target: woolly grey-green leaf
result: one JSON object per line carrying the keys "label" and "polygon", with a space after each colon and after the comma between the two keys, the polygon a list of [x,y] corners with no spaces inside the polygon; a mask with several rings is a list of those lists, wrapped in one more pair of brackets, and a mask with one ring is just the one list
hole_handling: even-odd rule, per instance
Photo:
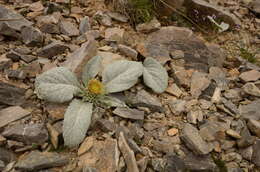
{"label": "woolly grey-green leaf", "polygon": [[71,85],[61,84],[45,83],[41,83],[37,88],[37,94],[39,98],[46,100],[50,102],[58,103],[62,103],[70,101],[73,97],[75,95],[80,92],[80,89],[77,87]]}
{"label": "woolly grey-green leaf", "polygon": [[61,103],[66,102],[72,99],[74,95],[76,95],[80,90],[80,85],[76,77],[69,69],[62,67],[57,67],[43,73],[36,78],[35,83],[35,91],[38,97],[45,100],[52,102]]}
{"label": "woolly grey-green leaf", "polygon": [[137,83],[138,79],[142,74],[143,72],[143,67],[141,63],[140,62],[136,62],[124,60],[120,60],[108,65],[103,71],[102,76],[102,81],[105,86],[105,89],[107,93],[111,93],[123,91],[128,89]]}
{"label": "woolly grey-green leaf", "polygon": [[92,114],[93,104],[74,99],[70,104],[66,111],[64,116],[63,129],[63,135],[64,141],[66,146],[72,147],[77,146],[84,140],[85,136],[91,122],[91,118]]}
{"label": "woolly grey-green leaf", "polygon": [[83,83],[85,83],[86,84],[90,79],[95,77],[98,73],[99,71],[101,66],[102,58],[101,56],[95,56],[93,57],[92,57],[84,67],[83,69],[82,78]]}
{"label": "woolly grey-green leaf", "polygon": [[110,96],[106,96],[101,99],[100,100],[101,102],[108,106],[113,107],[126,107],[128,106],[124,103],[126,102],[124,102],[119,99],[115,97]]}
{"label": "woolly grey-green leaf", "polygon": [[168,75],[166,70],[159,62],[152,58],[146,58],[144,62],[143,63],[144,68],[143,75],[144,83],[149,87],[155,92],[157,93],[161,93],[164,92],[168,85]]}

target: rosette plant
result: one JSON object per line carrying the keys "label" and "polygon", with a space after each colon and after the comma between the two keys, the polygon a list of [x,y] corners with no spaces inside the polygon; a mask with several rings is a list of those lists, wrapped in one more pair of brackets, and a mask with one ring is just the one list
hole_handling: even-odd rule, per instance
{"label": "rosette plant", "polygon": [[106,105],[112,107],[126,107],[126,104],[118,99],[109,95],[111,93],[120,92],[129,89],[137,83],[140,76],[143,75],[144,83],[156,93],[162,93],[166,88],[168,84],[168,74],[161,64],[152,58],[146,58],[143,63],[139,62],[124,60],[120,60],[108,65],[102,72],[102,81],[100,81],[99,73],[101,69],[102,57],[96,56],[90,59],[83,69],[81,80],[81,82],[79,82],[75,74],[65,67],[57,67],[43,73],[36,78],[35,83],[35,91],[38,97],[49,102],[62,103],[71,101],[64,115],[63,130],[63,136],[65,145],[71,147],[79,145],[83,140],[89,127],[91,120],[91,116],[94,108],[100,105]]}

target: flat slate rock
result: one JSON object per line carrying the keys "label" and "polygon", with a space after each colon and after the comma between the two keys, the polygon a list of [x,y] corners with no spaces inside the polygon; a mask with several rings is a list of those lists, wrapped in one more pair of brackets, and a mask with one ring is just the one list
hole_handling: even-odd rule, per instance
{"label": "flat slate rock", "polygon": [[3,6],[0,6],[0,18],[3,19],[9,19],[11,20],[4,21],[0,21],[0,34],[3,35],[19,38],[20,36],[20,32],[23,26],[31,26],[32,24],[31,22],[27,20],[21,15],[12,10],[8,9]]}
{"label": "flat slate rock", "polygon": [[251,104],[244,105],[240,105],[239,109],[240,111],[241,116],[244,118],[249,119],[260,120],[260,113],[259,109],[260,105],[260,100],[256,100],[250,103]]}
{"label": "flat slate rock", "polygon": [[199,131],[194,127],[190,124],[186,123],[184,127],[182,133],[183,131],[181,138],[185,143],[188,148],[198,155],[204,155],[210,153],[212,149],[202,138],[199,134]]}
{"label": "flat slate rock", "polygon": [[120,107],[116,108],[113,112],[113,114],[115,114],[121,117],[129,119],[142,120],[144,119],[144,111],[142,111],[135,109],[125,108]]}
{"label": "flat slate rock", "polygon": [[0,104],[13,105],[22,105],[25,101],[24,95],[26,90],[22,88],[20,88],[10,84],[2,82],[0,82]]}
{"label": "flat slate rock", "polygon": [[12,122],[20,119],[25,117],[31,113],[31,112],[24,109],[19,106],[12,106],[1,110],[0,113],[0,128],[5,126]]}
{"label": "flat slate rock", "polygon": [[195,69],[200,71],[207,72],[209,67],[217,65],[220,66],[222,65],[217,63],[219,63],[221,57],[214,54],[210,51],[203,41],[194,35],[192,31],[186,28],[170,26],[166,27],[163,27],[159,30],[150,34],[147,38],[145,42],[138,45],[138,50],[143,56],[148,57],[152,57],[159,61],[162,65],[171,59],[170,54],[175,51],[179,50],[183,51],[184,55],[183,59],[185,60],[185,68],[191,69]]}
{"label": "flat slate rock", "polygon": [[11,127],[6,129],[2,134],[5,137],[9,139],[25,143],[25,144],[29,144],[36,143],[41,144],[48,140],[49,137],[48,132],[44,125],[45,124],[21,124],[19,125],[15,125]]}
{"label": "flat slate rock", "polygon": [[55,153],[45,152],[44,152],[35,151],[31,152],[21,160],[19,160],[15,167],[16,170],[27,171],[32,171],[44,169],[49,168],[62,166],[66,165],[69,161],[69,160],[67,157],[60,154]]}

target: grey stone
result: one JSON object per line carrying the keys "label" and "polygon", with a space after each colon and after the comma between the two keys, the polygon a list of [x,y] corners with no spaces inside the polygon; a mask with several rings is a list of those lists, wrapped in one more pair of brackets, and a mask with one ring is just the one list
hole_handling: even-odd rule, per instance
{"label": "grey stone", "polygon": [[91,26],[89,17],[87,16],[85,16],[81,21],[79,26],[79,30],[80,34],[82,34],[86,33],[86,32],[91,30]]}
{"label": "grey stone", "polygon": [[249,119],[247,125],[250,131],[258,137],[260,138],[260,122],[256,120],[252,119]]}
{"label": "grey stone", "polygon": [[256,100],[246,105],[240,105],[239,107],[240,113],[243,118],[250,119],[260,120],[260,112],[258,108],[260,107],[260,100]]}
{"label": "grey stone", "polygon": [[81,75],[83,68],[87,62],[90,58],[96,55],[97,51],[97,43],[93,40],[89,40],[89,41],[83,44],[82,44],[80,48],[76,50],[66,58],[66,61],[62,63],[62,66],[66,67],[76,74],[79,77],[81,77]]}
{"label": "grey stone", "polygon": [[29,63],[35,60],[37,57],[30,55],[25,55],[21,53],[16,51],[17,50],[12,50],[6,54],[6,57],[12,59],[14,61],[19,61],[20,59],[27,63]]}
{"label": "grey stone", "polygon": [[200,130],[199,131],[200,135],[203,139],[207,141],[211,141],[218,140],[217,133],[219,132],[223,132],[227,129],[229,128],[223,123],[216,121],[207,121],[206,123],[200,126]]}
{"label": "grey stone", "polygon": [[166,162],[164,159],[160,158],[154,158],[151,160],[151,164],[154,170],[160,172],[158,171],[163,171],[165,166]]}
{"label": "grey stone", "polygon": [[226,77],[226,73],[219,67],[218,67],[212,66],[214,67],[210,67],[209,71],[209,75],[208,77],[216,82],[217,86],[218,87],[222,90],[227,90],[228,88],[228,81]]}
{"label": "grey stone", "polygon": [[252,162],[258,167],[260,167],[260,148],[259,150],[260,146],[260,139],[258,139],[253,146],[253,147]]}
{"label": "grey stone", "polygon": [[96,121],[94,129],[95,128],[101,129],[103,132],[112,132],[116,130],[116,124],[108,120],[104,119],[100,119]]}
{"label": "grey stone", "polygon": [[119,136],[118,143],[119,148],[122,153],[125,160],[127,166],[127,170],[133,172],[139,172],[137,164],[134,153],[130,148],[127,142],[123,133],[124,132],[120,132]]}
{"label": "grey stone", "polygon": [[191,30],[184,28],[171,26],[167,27],[163,27],[159,30],[148,35],[146,41],[139,44],[138,46],[138,50],[142,55],[146,57],[150,57],[154,58],[163,64],[164,64],[171,59],[170,53],[176,50],[180,50],[184,52],[184,62],[185,60],[184,67],[187,69],[195,69],[204,72],[208,72],[212,58],[217,60],[221,57],[213,55],[211,51],[207,47],[204,42],[195,36]]}
{"label": "grey stone", "polygon": [[186,168],[185,161],[177,156],[175,155],[169,155],[171,156],[167,156],[167,163],[165,167],[165,172],[182,172],[186,170]]}
{"label": "grey stone", "polygon": [[191,86],[190,91],[192,96],[197,98],[201,95],[202,91],[203,91],[209,86],[210,82],[210,80],[208,79],[206,74],[204,73],[198,72],[194,72],[192,75],[191,82]]}
{"label": "grey stone", "polygon": [[248,94],[253,96],[260,97],[260,89],[253,83],[247,83],[242,87],[244,91],[244,92]]}
{"label": "grey stone", "polygon": [[190,124],[185,124],[184,129],[183,127],[181,138],[189,149],[193,151],[195,153],[199,155],[204,155],[210,153],[212,149],[201,137],[198,130]]}
{"label": "grey stone", "polygon": [[190,87],[191,77],[191,75],[189,71],[184,69],[184,68],[179,66],[171,65],[171,67],[173,71],[173,75],[175,80],[176,80],[176,84],[179,86],[181,86],[186,87],[184,88]]}
{"label": "grey stone", "polygon": [[202,122],[203,118],[203,114],[201,110],[193,111],[194,110],[190,111],[187,115],[187,118],[188,122],[193,124],[197,124],[197,122]]}
{"label": "grey stone", "polygon": [[220,6],[214,5],[202,0],[190,0],[185,3],[185,7],[187,7],[189,17],[193,17],[193,19],[197,22],[201,24],[205,24],[205,25],[209,23],[210,22],[206,20],[207,18],[207,16],[216,16],[216,18],[221,18],[222,21],[229,24],[231,27],[235,27],[237,25],[241,25],[241,23],[239,19],[234,15],[233,14],[226,11],[222,8]]}
{"label": "grey stone", "polygon": [[1,128],[14,121],[18,120],[27,116],[32,112],[30,112],[24,109],[19,106],[11,106],[9,107],[8,107],[4,109],[0,110],[0,128]]}
{"label": "grey stone", "polygon": [[9,51],[6,55],[6,57],[12,59],[12,61],[16,62],[19,61],[22,55],[18,53],[13,50]]}
{"label": "grey stone", "polygon": [[94,16],[94,20],[95,18],[101,25],[108,26],[112,26],[112,20],[110,16],[106,14],[101,11],[97,11]]}
{"label": "grey stone", "polygon": [[23,26],[31,26],[32,24],[31,22],[27,20],[21,15],[10,9],[5,8],[7,7],[1,6],[0,7],[0,14],[1,18],[5,19],[9,19],[6,21],[0,21],[0,34],[3,35],[19,38],[21,37],[20,33]]}
{"label": "grey stone", "polygon": [[125,16],[119,13],[115,12],[112,12],[108,11],[110,12],[105,13],[112,18],[114,20],[125,23],[128,22],[128,18]]}
{"label": "grey stone", "polygon": [[119,43],[118,48],[119,52],[126,56],[130,57],[134,60],[136,60],[138,55],[138,52],[130,47],[120,44]]}
{"label": "grey stone", "polygon": [[62,53],[64,53],[67,48],[68,50],[68,46],[65,45],[61,42],[55,41],[45,46],[37,53],[39,57],[40,56],[47,58],[51,58]]}
{"label": "grey stone", "polygon": [[128,100],[127,99],[127,103],[131,104],[137,107],[147,107],[153,111],[157,111],[162,112],[163,110],[162,104],[160,103],[159,99],[154,96],[153,96],[146,91],[144,90],[139,90],[136,95],[131,95],[127,96]]}
{"label": "grey stone", "polygon": [[113,28],[107,28],[105,31],[105,39],[106,41],[115,42],[119,42],[119,43],[123,42],[125,33],[125,30],[122,28],[115,27]]}
{"label": "grey stone", "polygon": [[3,136],[9,139],[22,142],[26,144],[30,144],[35,143],[41,144],[47,141],[49,137],[48,132],[44,125],[45,124],[19,124],[21,125],[16,125],[6,129],[5,130],[2,134],[3,134]]}
{"label": "grey stone", "polygon": [[47,15],[45,16],[41,16],[37,18],[37,25],[40,29],[42,32],[52,34],[56,34],[60,33],[59,24],[58,26],[59,18],[59,17],[54,16],[56,15]]}
{"label": "grey stone", "polygon": [[246,126],[245,126],[241,132],[241,134],[240,132],[242,138],[237,141],[237,143],[238,147],[243,148],[247,147],[253,144],[256,138],[253,136],[252,137],[249,131]]}
{"label": "grey stone", "polygon": [[0,160],[4,162],[6,164],[10,163],[12,161],[16,160],[16,155],[12,152],[11,151],[6,149],[2,147],[0,147]]}
{"label": "grey stone", "polygon": [[249,70],[251,71],[247,71],[240,74],[239,78],[243,81],[245,82],[256,81],[259,79],[260,79],[260,72],[256,70]]}
{"label": "grey stone", "polygon": [[241,137],[241,135],[237,132],[235,130],[229,129],[227,131],[226,129],[226,134],[236,139],[240,139]]}
{"label": "grey stone", "polygon": [[241,149],[239,149],[240,156],[241,154],[243,158],[249,161],[251,161],[253,152],[253,148],[254,147],[250,146],[249,147]]}
{"label": "grey stone", "polygon": [[36,28],[35,28],[31,26],[23,26],[21,32],[22,40],[26,45],[31,46],[41,46],[43,44],[44,38],[44,37],[41,31]]}
{"label": "grey stone", "polygon": [[9,77],[7,78],[17,79],[21,79],[21,80],[26,78],[26,73],[25,75],[24,71],[20,70],[16,70],[9,69],[5,70],[5,74]]}
{"label": "grey stone", "polygon": [[229,99],[233,101],[240,101],[242,99],[241,94],[241,89],[239,88],[233,88],[235,89],[230,89],[225,91],[224,94],[225,98]]}
{"label": "grey stone", "polygon": [[78,165],[81,166],[85,166],[86,164],[91,167],[96,169],[98,171],[106,171],[108,172],[117,171],[118,168],[119,156],[118,144],[116,140],[114,139],[107,138],[107,139],[102,141],[100,140],[95,140],[94,143],[93,147],[88,151],[86,153],[79,157],[79,161]]}
{"label": "grey stone", "polygon": [[68,21],[61,21],[59,24],[60,29],[61,33],[67,36],[77,36],[79,35],[79,31],[75,25],[75,24],[72,23]]}
{"label": "grey stone", "polygon": [[69,161],[69,159],[65,156],[56,153],[44,152],[34,151],[32,152],[31,152],[22,159],[18,161],[19,162],[15,165],[15,169],[25,171],[33,171],[48,168],[57,167],[66,165]]}
{"label": "grey stone", "polygon": [[129,119],[142,120],[144,119],[144,111],[139,111],[141,110],[127,108],[121,107],[117,107],[113,112],[113,114],[117,115],[121,117]]}
{"label": "grey stone", "polygon": [[232,104],[232,101],[224,99],[223,97],[221,100],[224,105],[228,110],[234,114],[234,116],[238,116],[239,115],[239,111],[237,107],[233,102]]}
{"label": "grey stone", "polygon": [[186,112],[186,108],[185,104],[186,106],[186,101],[184,100],[175,99],[170,101],[169,102],[169,106],[172,112],[176,115],[180,115],[182,113]]}
{"label": "grey stone", "polygon": [[151,32],[159,30],[161,26],[160,22],[156,19],[155,18],[150,21],[146,23],[139,24],[136,26],[136,30],[139,32],[144,33],[151,33]]}

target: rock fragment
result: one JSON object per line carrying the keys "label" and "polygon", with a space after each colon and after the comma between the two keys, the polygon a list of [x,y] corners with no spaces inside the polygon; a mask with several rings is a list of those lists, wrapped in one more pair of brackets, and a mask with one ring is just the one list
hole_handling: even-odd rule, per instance
{"label": "rock fragment", "polygon": [[144,118],[144,111],[139,111],[141,110],[127,108],[117,107],[113,112],[113,114],[115,114],[121,117],[129,119],[139,120],[143,120]]}
{"label": "rock fragment", "polygon": [[256,120],[252,119],[249,119],[247,125],[250,131],[256,135],[256,136],[260,138],[260,122]]}
{"label": "rock fragment", "polygon": [[62,66],[66,67],[72,71],[72,72],[76,73],[78,77],[81,77],[82,70],[85,65],[90,58],[96,55],[97,51],[97,45],[95,41],[93,40],[89,40],[89,41],[83,44],[82,44],[80,48],[76,50],[66,58],[66,61],[62,63]]}
{"label": "rock fragment", "polygon": [[76,26],[72,23],[68,21],[61,21],[60,24],[59,23],[61,33],[62,33],[67,36],[77,36],[79,35],[79,31]]}
{"label": "rock fragment", "polygon": [[4,127],[5,126],[10,123],[25,117],[29,115],[31,112],[28,111],[24,109],[19,106],[13,106],[0,110],[0,128]]}
{"label": "rock fragment", "polygon": [[21,32],[22,40],[26,45],[31,46],[41,46],[43,44],[44,38],[44,37],[41,31],[31,26],[23,26]]}
{"label": "rock fragment", "polygon": [[122,153],[127,166],[128,171],[135,172],[139,172],[139,171],[136,161],[134,153],[130,148],[127,142],[123,133],[124,132],[120,132],[119,136],[119,140],[118,142],[120,150]]}
{"label": "rock fragment", "polygon": [[39,55],[37,56],[41,56],[47,58],[51,58],[64,52],[65,52],[66,49],[68,49],[68,46],[65,45],[61,42],[55,41],[51,43],[42,48],[37,54]]}
{"label": "rock fragment", "polygon": [[80,34],[82,34],[86,33],[86,32],[91,30],[91,26],[89,17],[87,16],[85,16],[81,21],[79,26],[79,30]]}
{"label": "rock fragment", "polygon": [[251,70],[249,71],[248,71],[241,73],[239,77],[242,81],[246,82],[257,81],[259,78],[260,80],[260,72],[256,70]]}
{"label": "rock fragment", "polygon": [[199,155],[204,155],[210,153],[212,149],[201,137],[198,130],[190,124],[185,124],[184,129],[183,127],[181,138],[189,149],[193,151],[195,153]]}
{"label": "rock fragment", "polygon": [[253,83],[246,83],[243,87],[244,92],[248,94],[253,96],[260,97],[260,89]]}
{"label": "rock fragment", "polygon": [[196,98],[200,96],[202,92],[203,91],[209,86],[210,82],[211,81],[207,78],[206,74],[198,72],[194,72],[192,75],[191,82],[191,91],[190,91],[192,96],[196,97]]}
{"label": "rock fragment", "polygon": [[150,21],[146,23],[139,24],[136,26],[136,30],[139,32],[144,33],[149,33],[159,30],[161,26],[160,22],[156,19],[155,18]]}
{"label": "rock fragment", "polygon": [[22,159],[18,161],[19,162],[15,165],[15,169],[25,171],[32,171],[44,169],[49,168],[62,166],[66,165],[69,161],[70,160],[66,157],[62,155],[56,153],[44,152],[34,151],[32,152],[31,152]]}
{"label": "rock fragment", "polygon": [[119,52],[126,56],[130,57],[135,60],[136,60],[138,55],[137,51],[133,49],[130,47],[120,44],[119,43],[118,48]]}
{"label": "rock fragment", "polygon": [[23,124],[19,124],[6,129],[5,130],[2,134],[3,134],[3,136],[9,139],[22,142],[26,144],[30,144],[30,145],[34,143],[41,144],[47,141],[49,137],[48,132],[44,125],[45,124],[27,124],[29,125]]}
{"label": "rock fragment", "polygon": [[1,18],[5,19],[9,19],[11,20],[4,21],[0,21],[0,34],[12,37],[19,38],[21,37],[21,35],[20,33],[23,26],[31,26],[32,24],[31,22],[27,20],[21,15],[12,10],[5,8],[7,7],[1,6],[0,7],[0,14]]}
{"label": "rock fragment", "polygon": [[250,103],[246,105],[240,105],[239,107],[240,113],[243,118],[249,119],[260,120],[260,112],[258,108],[260,107],[260,100],[257,100],[253,101]]}

